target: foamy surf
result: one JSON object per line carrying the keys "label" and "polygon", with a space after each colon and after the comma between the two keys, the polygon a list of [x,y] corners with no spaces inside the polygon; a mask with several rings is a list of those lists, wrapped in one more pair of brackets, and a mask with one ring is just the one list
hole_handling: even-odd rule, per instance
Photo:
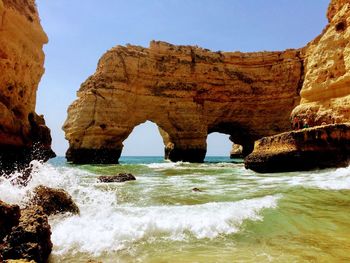
{"label": "foamy surf", "polygon": [[[123,166],[105,166],[103,171],[100,166],[71,166],[64,163],[56,164],[33,162],[33,171],[32,180],[25,187],[12,185],[10,179],[0,178],[0,199],[6,202],[24,205],[35,186],[42,185],[57,188],[62,188],[69,192],[79,207],[81,212],[79,216],[62,215],[51,217],[53,249],[53,262],[62,262],[61,260],[74,260],[79,257],[82,261],[75,262],[87,262],[80,258],[82,252],[87,258],[98,257],[104,260],[113,258],[122,253],[132,256],[134,252],[143,255],[145,249],[161,243],[189,247],[193,244],[214,244],[221,238],[234,242],[236,237],[253,235],[257,227],[271,227],[270,222],[263,218],[265,209],[271,209],[269,218],[280,214],[281,209],[290,217],[295,216],[284,206],[293,205],[291,211],[295,211],[295,205],[300,212],[309,211],[309,207],[300,207],[300,203],[294,201],[295,197],[303,196],[304,188],[320,189],[333,191],[333,197],[346,198],[335,190],[350,189],[350,167],[317,171],[261,175],[245,169],[241,165],[216,163],[201,164],[167,163],[151,163],[148,167],[138,164],[125,166],[125,169],[134,169],[137,181],[120,184],[97,184],[97,174],[112,174],[123,171]],[[310,191],[308,195],[321,193],[319,198],[328,198],[328,192],[320,191]],[[293,222],[301,223],[297,217],[287,223],[292,232],[296,229]],[[315,211],[323,211],[317,218],[323,216],[324,211],[316,203]],[[243,227],[243,223],[250,221],[254,222]],[[281,204],[277,210],[278,203],[282,197]],[[195,186],[200,191],[192,191]],[[21,176],[19,173],[12,176]],[[253,223],[261,220],[259,224]]]}
{"label": "foamy surf", "polygon": [[160,169],[158,170],[165,169],[178,168],[185,164],[189,164],[191,163],[183,162],[172,162],[168,161],[170,162],[158,163],[156,163],[144,164],[148,167],[152,169]]}
{"label": "foamy surf", "polygon": [[264,197],[234,202],[208,203],[200,205],[134,207],[114,206],[110,204],[83,209],[80,216],[69,217],[65,218],[56,218],[52,220],[52,240],[55,245],[55,249],[54,253],[63,254],[75,249],[80,252],[90,253],[96,255],[106,252],[114,251],[126,248],[133,243],[143,240],[155,240],[159,238],[173,240],[180,240],[185,241],[191,237],[199,239],[207,238],[211,239],[223,234],[226,235],[235,233],[239,231],[242,224],[245,220],[257,221],[262,219],[261,213],[263,209],[276,207],[279,196],[268,196]]}

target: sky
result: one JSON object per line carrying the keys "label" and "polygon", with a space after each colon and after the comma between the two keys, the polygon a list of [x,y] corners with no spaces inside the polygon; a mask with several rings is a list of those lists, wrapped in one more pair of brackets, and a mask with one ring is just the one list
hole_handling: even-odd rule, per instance
{"label": "sky", "polygon": [[[320,33],[327,23],[326,12],[329,0],[98,0],[86,0],[82,1],[72,0],[37,0],[42,25],[49,38],[49,42],[44,48],[46,56],[45,65],[46,71],[39,85],[36,112],[44,115],[47,124],[50,128],[53,140],[53,148],[57,155],[63,156],[68,146],[61,128],[67,116],[67,108],[76,98],[76,92],[84,81],[95,72],[98,59],[111,47],[128,43],[148,47],[150,40],[160,40],[180,45],[195,45],[215,51],[241,51],[246,52],[270,50],[280,50],[303,47]],[[148,122],[136,127],[124,144],[123,155],[163,155],[163,144],[155,124]],[[207,155],[228,155],[232,145],[225,134],[210,134],[207,139],[208,148]]]}

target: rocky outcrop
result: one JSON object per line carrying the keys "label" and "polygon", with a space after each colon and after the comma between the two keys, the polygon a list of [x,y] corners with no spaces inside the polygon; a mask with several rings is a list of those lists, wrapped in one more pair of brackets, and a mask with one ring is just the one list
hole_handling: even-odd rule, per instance
{"label": "rocky outcrop", "polygon": [[243,155],[243,147],[241,145],[237,144],[233,144],[232,148],[230,152],[230,158],[232,159],[237,158],[241,158],[245,157]]}
{"label": "rocky outcrop", "polygon": [[75,163],[117,163],[123,147],[123,142],[130,134],[134,127],[148,120],[157,124],[164,141],[166,158],[176,161],[202,162],[206,153],[206,140],[209,133],[216,132],[229,134],[234,142],[242,145],[244,155],[252,151],[254,141],[264,136],[272,135],[289,129],[289,118],[292,110],[299,102],[300,82],[302,78],[302,59],[299,50],[289,50],[282,52],[263,52],[251,53],[229,52],[214,52],[194,46],[177,46],[162,42],[151,41],[149,48],[129,45],[112,48],[99,61],[96,73],[84,82],[77,94],[79,98],[68,108],[68,117],[63,128],[70,145],[66,159]]}
{"label": "rocky outcrop", "polygon": [[4,239],[2,243],[0,241],[0,254],[3,258],[3,260],[12,259],[18,259],[33,260],[38,263],[42,263],[46,262],[52,249],[51,234],[51,230],[49,225],[47,216],[39,206],[33,206],[29,208],[21,210],[21,216],[18,225],[14,226],[9,234]]}
{"label": "rocky outcrop", "polygon": [[13,226],[14,226],[18,225],[20,216],[20,210],[19,206],[15,205],[10,205],[0,201],[0,241],[8,234],[9,234]]}
{"label": "rocky outcrop", "polygon": [[74,214],[79,214],[79,208],[72,199],[72,198],[67,192],[62,189],[55,189],[43,186],[39,186],[34,189],[33,193],[33,197],[29,203],[42,207],[45,214],[49,216],[59,213],[64,213],[68,212]]}
{"label": "rocky outcrop", "polygon": [[314,126],[323,124],[342,123],[350,121],[350,0],[333,0],[330,5],[328,11],[328,15],[329,23],[322,34],[309,44],[305,49],[305,78],[301,92],[301,104],[293,110],[292,119],[296,118],[302,122],[307,122],[309,126]]}
{"label": "rocky outcrop", "polygon": [[[350,149],[349,145],[350,135],[349,125],[350,121],[350,0],[332,0],[327,15],[329,22],[321,35],[307,45],[303,50],[305,76],[301,91],[301,104],[295,108],[291,114],[292,126],[296,129],[315,126],[315,129],[307,129],[300,131],[286,133],[271,137],[261,139],[255,145],[254,152],[246,158],[245,163],[246,167],[259,172],[269,172],[299,170],[306,170],[318,168],[345,166],[349,164],[350,156]],[[329,125],[335,123],[340,125]]]}
{"label": "rocky outcrop", "polygon": [[44,54],[42,48],[47,41],[47,37],[41,26],[34,0],[0,0],[0,102],[0,169],[8,172],[12,171],[15,167],[22,167],[33,159],[46,159],[55,156],[50,147],[51,143],[50,131],[46,126],[43,117],[35,114],[36,93],[40,79],[44,71]]}
{"label": "rocky outcrop", "polygon": [[131,174],[124,173],[120,173],[120,174],[112,176],[99,176],[98,179],[100,182],[107,183],[119,182],[132,181],[137,179]]}
{"label": "rocky outcrop", "polygon": [[338,124],[314,127],[297,131],[293,131],[284,133],[269,137],[263,138],[255,143],[254,151],[245,160],[245,164],[246,168],[259,172],[277,172],[309,170],[319,168],[338,167],[350,165],[350,123],[347,124]]}

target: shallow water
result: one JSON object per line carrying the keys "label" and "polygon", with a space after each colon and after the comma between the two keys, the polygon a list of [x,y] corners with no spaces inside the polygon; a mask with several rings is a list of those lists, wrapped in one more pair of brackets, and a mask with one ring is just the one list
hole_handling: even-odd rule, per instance
{"label": "shallow water", "polygon": [[[46,164],[33,162],[35,172],[32,180],[26,188],[13,187],[9,181],[0,178],[0,199],[6,202],[24,204],[33,188],[40,184],[67,189],[82,211],[80,216],[55,216],[50,218],[54,247],[50,262],[85,262],[91,258],[103,262],[346,262],[350,261],[350,168],[332,169],[319,171],[272,174],[261,175],[245,169],[240,159],[233,161],[223,157],[210,157],[205,164],[173,163],[165,162],[159,157],[123,157],[120,165],[68,165],[63,158],[57,158]],[[97,182],[96,176],[114,174],[121,172],[129,172],[135,175],[138,180],[130,182],[106,184]],[[199,188],[203,192],[193,192],[192,188]]]}

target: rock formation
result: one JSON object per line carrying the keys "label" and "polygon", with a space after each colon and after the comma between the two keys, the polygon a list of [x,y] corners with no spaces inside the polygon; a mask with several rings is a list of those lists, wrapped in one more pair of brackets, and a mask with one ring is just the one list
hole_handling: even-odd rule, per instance
{"label": "rock formation", "polygon": [[301,104],[293,110],[292,117],[307,121],[310,126],[325,124],[342,123],[350,121],[350,0],[333,0],[330,5],[328,11],[328,15],[329,23],[321,35],[307,45],[305,49],[305,61],[304,65],[305,71],[305,78],[301,92]]}
{"label": "rock formation", "polygon": [[19,206],[15,205],[10,205],[0,201],[0,241],[11,231],[12,227],[18,225],[20,216],[20,210]]}
{"label": "rock formation", "polygon": [[110,176],[99,176],[98,178],[99,182],[107,183],[122,182],[131,181],[136,180],[135,176],[129,173],[119,173],[121,174]]}
{"label": "rock formation", "polygon": [[43,212],[48,216],[60,213],[64,213],[68,212],[74,214],[79,214],[79,208],[72,199],[72,198],[67,192],[62,189],[55,189],[43,186],[37,186],[33,191],[33,197],[29,203],[39,206],[43,208]]}
{"label": "rock formation", "polygon": [[237,158],[241,158],[245,157],[243,155],[243,147],[241,145],[237,144],[233,144],[232,148],[230,152],[230,158],[232,159]]}
{"label": "rock formation", "polygon": [[350,124],[332,124],[334,125],[319,126],[280,134],[260,139],[256,142],[253,153],[246,157],[245,162],[245,167],[261,173],[272,172],[299,171],[320,168],[324,168],[342,166],[348,166],[350,159]]}
{"label": "rock formation", "polygon": [[52,249],[51,234],[51,230],[47,216],[39,206],[33,206],[29,208],[21,210],[21,215],[18,224],[13,227],[10,233],[2,240],[0,240],[0,254],[4,260],[11,259],[19,259],[34,260],[35,262],[42,263],[46,262]]}
{"label": "rock formation", "polygon": [[43,73],[44,55],[42,48],[47,41],[47,37],[41,26],[34,0],[0,0],[0,103],[0,166],[1,170],[12,171],[16,165],[20,167],[35,158],[46,159],[54,155],[50,147],[51,143],[50,131],[45,125],[43,117],[39,116],[35,113],[36,94],[37,87]]}
{"label": "rock formation", "polygon": [[[245,161],[246,167],[260,172],[270,172],[296,170],[305,170],[317,168],[344,166],[348,165],[350,160],[350,54],[350,0],[333,0],[330,5],[327,14],[329,22],[321,35],[307,45],[303,50],[305,59],[304,66],[305,75],[301,93],[301,103],[293,111],[291,117],[293,126],[300,128],[314,126],[318,126],[317,128],[288,133],[262,139],[257,142],[253,153]],[[334,123],[345,123],[342,125],[328,125]]]}
{"label": "rock formation", "polygon": [[[70,145],[67,155],[68,160],[77,163],[116,163],[123,148],[123,142],[136,126],[148,120],[157,124],[165,146],[165,157],[173,161],[179,160],[197,162],[203,161],[206,151],[206,138],[209,133],[218,132],[229,134],[232,141],[243,146],[243,155],[247,155],[252,151],[255,140],[290,130],[290,126],[313,126],[348,122],[350,117],[350,22],[350,0],[332,0],[327,15],[330,22],[321,35],[301,49],[282,52],[265,52],[251,53],[229,52],[215,52],[191,46],[176,46],[162,42],[152,41],[149,48],[134,46],[118,46],[108,51],[99,61],[96,73],[84,82],[77,94],[79,98],[68,108],[68,117],[63,128]],[[299,105],[299,92],[302,100]]]}
{"label": "rock formation", "polygon": [[151,41],[149,49],[136,46],[118,46],[108,51],[99,61],[96,73],[84,82],[77,94],[79,98],[68,108],[68,117],[63,127],[70,145],[67,155],[68,160],[77,163],[117,163],[123,147],[123,142],[136,126],[148,120],[157,124],[164,141],[166,157],[173,161],[182,161],[202,162],[205,156],[207,134],[214,132],[229,134],[234,142],[242,145],[244,154],[251,153],[255,139],[288,130],[290,113],[299,102],[299,91],[301,87],[302,71],[302,60],[299,50],[289,50],[282,52],[263,52],[251,53],[229,52],[214,52],[194,46],[177,46],[161,42]]}

